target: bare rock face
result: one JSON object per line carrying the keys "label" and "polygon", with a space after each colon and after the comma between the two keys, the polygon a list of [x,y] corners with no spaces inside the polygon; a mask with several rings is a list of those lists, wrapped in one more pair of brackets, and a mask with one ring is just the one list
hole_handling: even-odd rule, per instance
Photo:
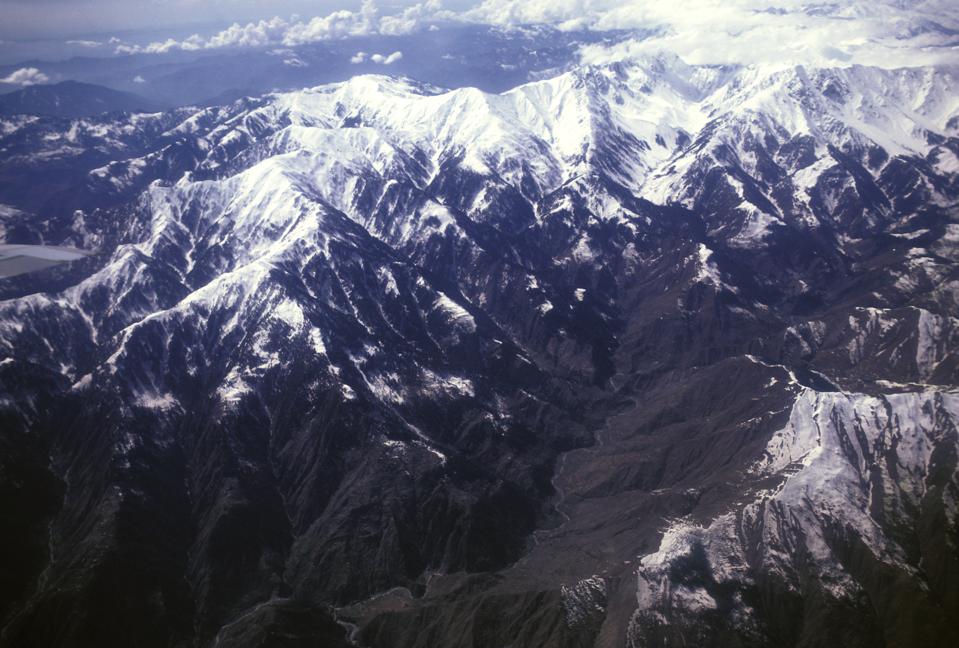
{"label": "bare rock face", "polygon": [[74,246],[99,254],[67,267],[0,282],[0,568],[0,643],[12,646],[368,646],[372,648],[499,646],[955,646],[959,597],[959,318],[959,133],[951,69],[696,67],[667,58],[582,68],[497,95],[376,76],[208,108],[74,120],[0,118],[0,230],[7,241]]}

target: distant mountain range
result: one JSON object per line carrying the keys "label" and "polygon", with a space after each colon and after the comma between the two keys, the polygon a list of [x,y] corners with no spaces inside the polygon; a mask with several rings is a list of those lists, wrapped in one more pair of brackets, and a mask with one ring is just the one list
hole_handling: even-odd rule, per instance
{"label": "distant mountain range", "polygon": [[33,85],[13,92],[0,95],[0,114],[22,114],[68,118],[88,117],[108,112],[124,111],[129,112],[157,112],[165,108],[155,101],[131,93],[115,90],[103,86],[75,81],[64,81],[59,83],[45,85]]}

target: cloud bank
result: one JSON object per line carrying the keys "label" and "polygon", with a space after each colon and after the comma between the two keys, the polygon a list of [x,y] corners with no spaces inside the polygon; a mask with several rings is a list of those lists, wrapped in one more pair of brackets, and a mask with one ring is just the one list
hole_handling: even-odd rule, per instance
{"label": "cloud bank", "polygon": [[584,47],[583,58],[591,63],[668,51],[694,64],[778,63],[785,64],[803,63],[837,65],[857,63],[892,67],[941,63],[959,63],[959,4],[952,0],[842,0],[825,4],[803,0],[598,0],[487,0],[462,15],[472,21],[499,25],[550,24],[560,29],[641,30],[647,35],[612,46]]}
{"label": "cloud bank", "polygon": [[436,28],[436,22],[476,23],[511,28],[545,24],[561,30],[621,30],[633,36],[617,38],[616,43],[585,46],[581,51],[582,61],[599,63],[667,51],[693,64],[735,64],[739,63],[837,65],[858,63],[891,67],[944,63],[959,64],[959,4],[954,0],[837,0],[819,3],[808,0],[579,0],[483,0],[461,11],[446,10],[439,0],[421,0],[387,16],[382,14],[373,0],[365,0],[357,11],[344,9],[310,19],[276,17],[232,26],[212,35],[157,41],[144,45],[111,42],[117,54],[156,53],[250,47],[290,47],[324,41],[375,35],[403,35]]}

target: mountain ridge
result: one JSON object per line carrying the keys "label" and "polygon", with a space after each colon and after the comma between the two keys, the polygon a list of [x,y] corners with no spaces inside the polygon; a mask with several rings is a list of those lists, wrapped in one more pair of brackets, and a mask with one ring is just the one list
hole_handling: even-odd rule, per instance
{"label": "mountain ridge", "polygon": [[53,84],[32,86],[0,95],[0,113],[75,118],[119,111],[142,112],[155,112],[163,110],[164,106],[154,101],[132,93],[124,92],[98,85],[68,80]]}

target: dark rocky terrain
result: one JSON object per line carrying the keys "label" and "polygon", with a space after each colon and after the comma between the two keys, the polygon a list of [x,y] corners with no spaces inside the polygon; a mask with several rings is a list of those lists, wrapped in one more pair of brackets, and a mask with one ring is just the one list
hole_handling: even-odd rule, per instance
{"label": "dark rocky terrain", "polygon": [[372,648],[526,646],[951,646],[959,644],[959,374],[959,84],[952,69],[697,67],[662,58],[574,71],[497,96],[378,76],[203,109],[82,119],[15,117],[0,119],[0,231],[7,242],[66,244],[99,253],[77,264],[0,283],[0,556],[0,644],[12,646],[368,646]]}

